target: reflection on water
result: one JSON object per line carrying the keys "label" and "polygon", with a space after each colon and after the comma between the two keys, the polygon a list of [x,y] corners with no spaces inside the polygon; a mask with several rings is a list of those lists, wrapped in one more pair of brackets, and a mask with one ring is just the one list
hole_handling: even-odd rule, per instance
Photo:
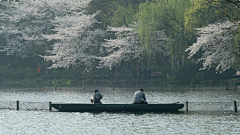
{"label": "reflection on water", "polygon": [[[146,89],[145,92],[147,100],[151,103],[167,103],[178,102],[182,103],[189,102],[189,112],[185,112],[185,108],[177,113],[170,113],[166,112],[162,113],[122,113],[108,113],[104,112],[96,113],[91,113],[87,112],[83,113],[51,112],[48,111],[48,102],[86,103],[90,103],[90,97],[94,88],[94,87],[84,90],[76,88],[60,88],[56,91],[51,88],[42,88],[30,89],[19,88],[0,90],[0,108],[10,106],[15,110],[4,109],[0,109],[0,133],[1,135],[18,134],[31,134],[76,135],[82,134],[87,135],[96,135],[101,134],[108,135],[112,134],[117,135],[124,134],[128,135],[141,134],[159,135],[160,134],[239,134],[240,125],[239,112],[235,113],[233,111],[233,101],[237,101],[238,106],[240,106],[240,95],[239,91],[229,91],[221,90],[217,91],[209,90],[194,91],[190,90],[178,90],[172,91],[166,90],[160,91],[157,89]],[[97,87],[103,95],[103,103],[131,103],[136,88],[116,88],[112,91],[112,87]],[[20,102],[20,111],[16,111],[14,108],[17,100]],[[29,107],[34,109],[28,109]]]}

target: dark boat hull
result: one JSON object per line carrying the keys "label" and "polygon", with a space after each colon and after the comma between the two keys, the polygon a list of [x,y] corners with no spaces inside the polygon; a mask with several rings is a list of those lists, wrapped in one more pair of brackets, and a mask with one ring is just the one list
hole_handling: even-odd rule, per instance
{"label": "dark boat hull", "polygon": [[103,112],[103,111],[110,112],[161,112],[174,111],[178,111],[178,110],[183,108],[184,106],[184,104],[174,104],[176,103],[170,104],[78,104],[62,103],[59,103],[55,104],[51,104],[51,106],[59,111],[64,112]]}

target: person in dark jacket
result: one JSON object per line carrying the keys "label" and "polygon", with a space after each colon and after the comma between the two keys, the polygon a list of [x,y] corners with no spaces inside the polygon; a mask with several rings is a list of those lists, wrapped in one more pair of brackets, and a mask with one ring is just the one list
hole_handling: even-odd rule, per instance
{"label": "person in dark jacket", "polygon": [[91,103],[96,104],[102,104],[100,100],[101,100],[103,96],[98,92],[98,89],[95,89],[93,94],[91,98]]}

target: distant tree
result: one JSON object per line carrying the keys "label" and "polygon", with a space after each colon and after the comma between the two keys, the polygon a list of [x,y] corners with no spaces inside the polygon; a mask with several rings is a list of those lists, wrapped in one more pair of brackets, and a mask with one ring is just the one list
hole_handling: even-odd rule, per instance
{"label": "distant tree", "polygon": [[188,32],[192,30],[194,30],[194,28],[198,28],[203,27],[218,21],[221,20],[221,21],[225,20],[234,21],[238,21],[240,20],[239,16],[240,8],[240,1],[238,0],[193,0],[195,1],[191,1],[191,6],[190,8],[186,10],[184,20],[185,18],[185,27],[187,31]]}
{"label": "distant tree", "polygon": [[[80,63],[84,65],[89,65],[91,56],[91,54],[96,53],[92,47],[99,39],[96,37],[99,35],[103,36],[106,32],[92,28],[93,24],[98,22],[94,18],[99,12],[92,15],[86,15],[84,9],[91,0],[71,0],[67,1],[63,0],[51,0],[47,1],[43,0],[26,0],[28,1],[12,2],[1,2],[2,8],[0,8],[0,32],[5,42],[1,44],[1,51],[6,53],[6,55],[15,55],[22,58],[42,55],[45,59],[54,61],[52,67],[67,67],[76,65]],[[45,50],[51,50],[47,54]],[[53,45],[51,48],[51,43]]]}
{"label": "distant tree", "polygon": [[[109,27],[107,31],[116,33],[115,34],[116,38],[114,39],[106,40],[108,41],[102,45],[106,48],[106,53],[108,54],[104,57],[99,57],[100,62],[100,66],[105,67],[111,67],[122,61],[128,61],[132,60],[143,59],[146,54],[146,48],[145,46],[141,44],[138,33],[138,27],[139,27],[137,23],[132,24],[134,25],[129,25],[129,27],[124,26],[120,27]],[[152,37],[152,42],[154,44],[150,47],[152,47],[152,54],[153,56],[159,54],[159,53],[163,54],[167,54],[166,46],[170,41],[165,34],[164,31],[154,31],[156,36],[157,37]]]}
{"label": "distant tree", "polygon": [[97,20],[101,22],[98,26],[100,29],[104,29],[105,30],[108,26],[112,26],[117,27],[126,26],[134,21],[133,13],[137,12],[138,8],[138,6],[141,2],[145,2],[147,0],[100,0],[102,1],[96,0],[92,0],[87,8],[87,11],[91,14],[92,14],[100,10],[101,10],[101,13],[97,16],[96,17]]}
{"label": "distant tree", "polygon": [[123,26],[121,27],[110,27],[106,30],[109,32],[113,32],[113,33],[116,37],[115,39],[111,39],[107,40],[107,42],[103,44],[104,47],[107,55],[103,57],[98,57],[98,58],[100,61],[100,67],[109,67],[111,68],[112,66],[117,64],[121,62],[122,61],[129,61],[135,59],[141,59],[143,54],[143,50],[144,50],[140,43],[137,31],[132,24],[130,27]]}
{"label": "distant tree", "polygon": [[[147,1],[139,5],[139,12],[137,13],[137,17],[139,25],[139,29],[138,29],[141,42],[147,48],[146,53],[146,60],[157,63],[161,67],[167,64],[172,65],[172,70],[177,68],[181,65],[183,65],[186,58],[185,50],[188,45],[185,38],[184,15],[186,9],[190,7],[190,0],[183,0],[179,1],[173,0],[150,0],[152,1]],[[152,57],[152,46],[157,42],[152,42],[152,39],[157,37],[156,31],[164,30],[168,38],[175,40],[167,45],[167,49],[170,55],[156,55],[159,57]]]}
{"label": "distant tree", "polygon": [[227,20],[235,21],[240,20],[239,14],[240,10],[240,1],[238,0],[210,0],[214,3],[219,3],[221,4],[221,8],[224,12],[223,16],[229,19]]}
{"label": "distant tree", "polygon": [[[1,44],[1,51],[6,53],[8,55],[15,55],[21,57],[40,56],[47,60],[53,61],[50,68],[68,68],[74,66],[86,66],[88,69],[96,66],[103,67],[110,67],[114,64],[124,61],[136,59],[140,59],[144,55],[143,51],[145,47],[141,45],[138,36],[138,28],[134,25],[129,25],[129,27],[118,27],[120,28],[109,27],[107,32],[96,28],[95,25],[99,23],[95,18],[101,11],[91,14],[90,14],[84,10],[90,1],[91,0],[47,0],[49,1],[41,0],[25,0],[27,1],[13,2],[4,2],[0,3],[5,7],[0,9],[0,32],[2,37],[6,40],[6,44]],[[158,33],[158,37],[152,39],[156,44],[153,54],[157,53],[168,41],[163,31],[153,31]],[[43,53],[36,53],[36,49],[41,49]],[[112,31],[115,35],[108,36]],[[108,38],[110,40],[104,40]]]}
{"label": "distant tree", "polygon": [[110,20],[110,22],[111,26],[118,27],[124,26],[128,26],[128,24],[131,24],[134,20],[135,11],[134,10],[132,6],[126,7],[125,7],[121,5],[117,5],[115,2],[114,4],[116,5],[117,9],[118,10],[114,11],[112,16]]}
{"label": "distant tree", "polygon": [[14,55],[22,58],[27,57],[32,57],[46,54],[45,53],[45,50],[50,48],[48,40],[42,36],[45,34],[54,34],[52,22],[61,15],[66,14],[70,15],[72,10],[82,10],[91,0],[72,0],[68,1],[62,0],[27,0],[23,1],[21,0],[19,1],[13,1],[7,2],[5,1],[1,2],[0,15],[0,37],[3,38],[2,43],[0,43],[0,51],[5,53],[7,55]]}
{"label": "distant tree", "polygon": [[190,51],[189,58],[196,54],[200,55],[198,62],[203,62],[203,69],[209,68],[212,66],[216,66],[216,70],[221,73],[225,71],[231,67],[234,63],[238,63],[236,58],[240,57],[239,52],[239,20],[240,2],[236,0],[197,0],[195,1],[191,1],[192,5],[190,9],[189,8],[185,14],[185,26],[188,33],[194,33],[196,29],[199,37],[197,37],[197,42],[193,44],[193,45],[186,49],[186,51]]}
{"label": "distant tree", "polygon": [[197,42],[193,44],[193,45],[186,49],[186,51],[190,51],[189,55],[189,59],[191,57],[199,51],[201,50],[202,54],[201,58],[198,59],[198,62],[202,62],[203,64],[203,68],[201,69],[205,69],[210,67],[213,65],[217,65],[215,69],[221,73],[230,68],[230,67],[233,63],[235,59],[236,54],[235,50],[237,49],[234,43],[234,39],[236,36],[236,32],[239,26],[240,22],[236,22],[224,21],[226,22],[211,24],[202,28],[197,28],[199,37],[197,38]]}
{"label": "distant tree", "polygon": [[28,0],[29,1],[11,2],[1,2],[0,15],[0,35],[3,41],[0,45],[1,52],[5,52],[6,55],[15,55],[22,58],[27,57],[37,56],[44,52],[44,48],[46,44],[46,40],[40,35],[43,33],[47,33],[51,29],[51,25],[50,21],[53,15],[44,4],[42,1],[38,1]]}
{"label": "distant tree", "polygon": [[100,45],[104,40],[104,36],[106,36],[106,31],[98,29],[94,29],[93,25],[98,22],[94,18],[99,12],[92,15],[85,15],[84,11],[80,12],[77,10],[71,10],[73,11],[66,10],[69,14],[67,12],[60,15],[56,17],[52,22],[54,29],[52,29],[55,33],[50,35],[45,33],[44,37],[48,39],[49,41],[53,41],[53,49],[48,51],[51,55],[43,56],[46,60],[50,60],[54,63],[50,68],[59,68],[57,67],[67,68],[70,66],[74,66],[76,67],[82,65],[89,67],[93,67],[97,65],[95,60],[95,56],[101,55],[100,49]]}
{"label": "distant tree", "polygon": [[221,8],[221,4],[220,3],[212,2],[212,0],[193,0],[195,1],[191,1],[191,6],[186,10],[184,18],[185,22],[184,23],[186,31],[190,33],[188,34],[192,34],[191,31],[194,31],[194,28],[199,28],[215,22],[219,20],[219,19],[224,20],[223,17],[224,12],[223,11]]}

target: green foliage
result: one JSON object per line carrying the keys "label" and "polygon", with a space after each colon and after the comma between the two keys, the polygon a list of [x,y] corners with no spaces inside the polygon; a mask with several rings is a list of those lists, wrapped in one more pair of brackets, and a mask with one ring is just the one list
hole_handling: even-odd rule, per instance
{"label": "green foliage", "polygon": [[[157,31],[164,30],[169,38],[174,39],[174,42],[169,46],[167,51],[170,53],[170,58],[171,64],[173,68],[179,66],[179,63],[182,64],[184,63],[186,57],[185,52],[185,50],[188,45],[188,43],[185,37],[184,29],[184,14],[186,10],[190,7],[190,0],[184,0],[180,1],[172,0],[168,0],[164,1],[160,0],[153,0],[151,1],[146,1],[146,2],[139,5],[139,11],[137,14],[138,22],[140,25],[138,29],[141,42],[147,49],[147,57],[148,55],[151,60],[151,52],[154,50],[151,50],[151,44],[152,38],[156,35],[154,35],[153,31]],[[154,59],[162,59],[162,57],[164,57],[160,55],[159,57]],[[169,59],[166,55],[164,59]]]}
{"label": "green foliage", "polygon": [[[134,18],[134,16],[133,12],[136,12],[138,7],[139,3],[145,2],[147,0],[117,0],[119,1],[113,0],[100,0],[102,1],[96,0],[92,0],[94,1],[91,1],[87,8],[87,10],[90,14],[95,13],[95,12],[100,10],[102,12],[95,18],[100,22],[102,22],[96,27],[100,28],[105,29],[109,26],[122,26],[119,24],[126,25],[130,24]],[[125,19],[126,20],[121,20],[121,19]],[[121,18],[116,18],[119,17]],[[133,18],[130,18],[131,17]]]}
{"label": "green foliage", "polygon": [[133,21],[135,13],[131,5],[129,7],[125,7],[121,5],[117,5],[116,3],[117,10],[115,11],[114,12],[110,20],[110,22],[111,26],[115,27],[128,26],[128,25],[133,23],[134,19]]}
{"label": "green foliage", "polygon": [[163,28],[162,26],[162,22],[164,18],[162,17],[164,13],[163,8],[164,5],[161,4],[161,2],[156,2],[158,1],[153,2],[147,1],[146,2],[139,5],[139,11],[137,14],[138,22],[140,26],[139,25],[138,31],[140,39],[142,44],[146,46],[148,53],[151,51],[151,44],[150,44],[152,32],[151,31],[155,30],[155,31],[164,29]]}
{"label": "green foliage", "polygon": [[70,86],[73,85],[73,80],[67,80],[66,84]]}
{"label": "green foliage", "polygon": [[60,79],[54,79],[52,82],[53,85],[60,85],[62,82],[62,80]]}
{"label": "green foliage", "polygon": [[59,86],[63,85],[72,86],[74,82],[74,80],[70,79],[55,79],[53,80],[52,81],[52,85],[58,86],[61,85]]}
{"label": "green foliage", "polygon": [[195,28],[200,28],[207,25],[211,23],[213,23],[217,21],[223,17],[223,11],[221,7],[221,3],[213,2],[211,1],[213,0],[191,0],[191,7],[186,11],[185,16],[185,24],[184,24],[187,31],[191,31]]}

